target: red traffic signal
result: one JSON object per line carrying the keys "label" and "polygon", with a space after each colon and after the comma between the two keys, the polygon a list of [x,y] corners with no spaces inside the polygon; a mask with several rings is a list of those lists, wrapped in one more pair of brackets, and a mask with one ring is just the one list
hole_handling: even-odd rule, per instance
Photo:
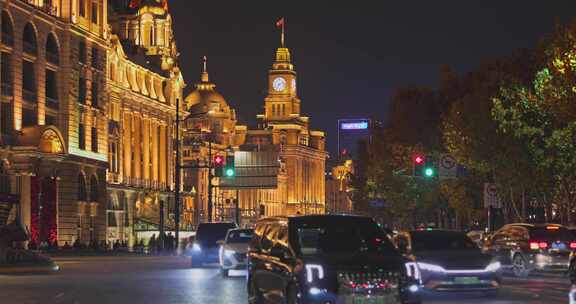
{"label": "red traffic signal", "polygon": [[425,160],[425,156],[420,154],[416,154],[413,159],[415,164],[420,165],[424,164]]}
{"label": "red traffic signal", "polygon": [[224,162],[224,157],[221,155],[216,155],[214,158],[214,164],[216,167],[221,166],[223,166]]}

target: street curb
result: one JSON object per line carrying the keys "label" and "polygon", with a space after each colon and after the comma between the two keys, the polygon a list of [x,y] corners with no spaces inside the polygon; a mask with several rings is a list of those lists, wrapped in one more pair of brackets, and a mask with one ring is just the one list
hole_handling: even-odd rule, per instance
{"label": "street curb", "polygon": [[59,271],[60,267],[56,264],[49,265],[41,265],[43,266],[35,265],[24,265],[4,266],[0,266],[0,275],[18,274],[31,273],[54,273]]}

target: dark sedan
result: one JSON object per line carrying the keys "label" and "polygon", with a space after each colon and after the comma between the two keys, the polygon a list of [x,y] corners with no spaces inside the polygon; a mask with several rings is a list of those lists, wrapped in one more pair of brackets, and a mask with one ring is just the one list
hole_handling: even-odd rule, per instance
{"label": "dark sedan", "polygon": [[501,281],[501,264],[489,255],[482,253],[475,243],[462,232],[434,230],[436,231],[413,231],[399,234],[395,239],[397,246],[412,262],[408,265],[409,271],[415,277],[419,279],[423,290],[436,292],[445,291],[478,291],[494,293],[499,289]]}

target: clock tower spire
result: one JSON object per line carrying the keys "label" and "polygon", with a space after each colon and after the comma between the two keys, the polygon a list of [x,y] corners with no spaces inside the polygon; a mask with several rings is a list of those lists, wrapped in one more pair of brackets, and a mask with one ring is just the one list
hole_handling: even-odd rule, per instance
{"label": "clock tower spire", "polygon": [[291,56],[290,51],[285,44],[285,19],[283,18],[276,23],[277,27],[281,27],[281,46],[276,50],[275,59],[268,73],[268,94],[265,100],[265,113],[261,116],[267,122],[272,123],[277,122],[282,123],[300,118],[300,100],[297,94],[296,83],[297,75],[294,66],[291,62]]}

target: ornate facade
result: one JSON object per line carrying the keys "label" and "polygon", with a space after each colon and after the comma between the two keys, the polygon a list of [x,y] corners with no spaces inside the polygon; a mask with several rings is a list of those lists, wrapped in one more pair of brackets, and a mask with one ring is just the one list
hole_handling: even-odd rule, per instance
{"label": "ornate facade", "polygon": [[76,240],[83,242],[102,240],[105,236],[105,211],[107,132],[106,99],[100,92],[104,89],[107,45],[107,1],[101,0],[95,1],[65,0],[59,1],[31,0],[27,1],[0,1],[1,16],[0,57],[1,74],[0,137],[0,156],[3,165],[1,171],[3,188],[17,196],[19,220],[30,229],[33,242],[58,241],[62,246],[66,241],[70,244]]}
{"label": "ornate facade", "polygon": [[[242,222],[249,222],[261,216],[325,213],[325,162],[328,156],[325,150],[325,137],[323,132],[309,130],[309,118],[301,115],[301,101],[298,96],[296,87],[297,75],[291,62],[289,49],[283,46],[276,51],[276,57],[269,74],[269,84],[268,95],[265,99],[265,112],[257,117],[259,122],[257,129],[237,124],[235,112],[215,89],[215,85],[209,81],[205,65],[200,84],[196,84],[196,90],[186,98],[186,104],[192,116],[187,122],[187,138],[184,142],[184,160],[192,165],[206,166],[215,154],[227,155],[231,151],[265,151],[279,155],[279,167],[276,179],[277,185],[273,188],[258,188],[230,190],[219,190],[220,179],[215,178],[213,182],[215,186],[212,198],[214,205],[214,218],[219,219],[233,220],[232,202],[238,198]],[[187,206],[198,214],[196,221],[206,220],[208,189],[208,169],[187,169],[187,184],[193,193],[188,199]]]}
{"label": "ornate facade", "polygon": [[[324,132],[309,129],[309,117],[301,116],[301,101],[298,96],[297,85],[297,74],[291,61],[291,55],[289,49],[285,47],[282,40],[282,46],[276,50],[276,55],[271,69],[268,73],[268,93],[264,105],[265,112],[257,117],[259,121],[259,128],[251,130],[246,128],[237,128],[238,145],[270,146],[279,151],[282,165],[285,170],[286,186],[285,190],[279,185],[275,194],[278,200],[272,204],[262,203],[266,207],[259,213],[267,216],[277,215],[312,214],[325,213],[325,163],[328,155],[325,149],[325,136]],[[244,200],[241,193],[240,202]]]}
{"label": "ornate facade", "polygon": [[109,136],[108,155],[109,166],[108,175],[108,200],[107,223],[108,240],[127,240],[133,243],[140,231],[158,230],[161,224],[170,229],[174,229],[174,152],[173,148],[176,112],[176,103],[180,101],[182,110],[182,90],[185,85],[181,74],[176,64],[177,52],[172,26],[171,17],[164,1],[117,1],[113,8],[113,14],[110,18],[111,29],[108,76],[108,132]]}

